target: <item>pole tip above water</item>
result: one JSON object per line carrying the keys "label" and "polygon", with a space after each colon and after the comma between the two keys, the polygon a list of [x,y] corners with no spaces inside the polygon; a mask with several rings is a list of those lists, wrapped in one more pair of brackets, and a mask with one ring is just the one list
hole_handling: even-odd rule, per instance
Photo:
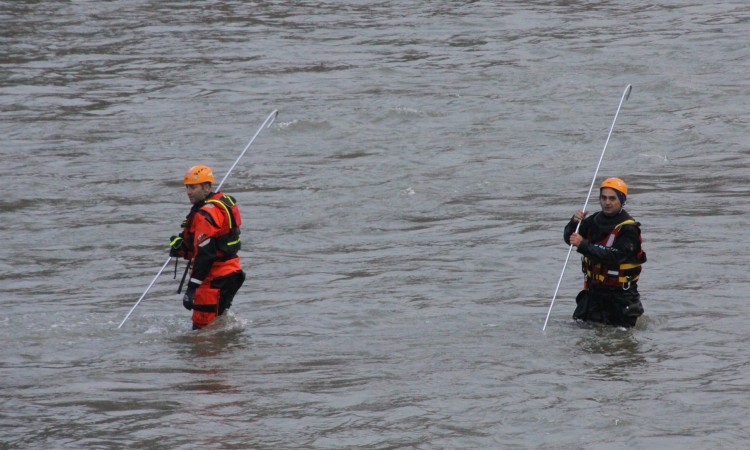
{"label": "pole tip above water", "polygon": [[277,110],[273,110],[269,116],[269,117],[267,120],[271,119],[270,120],[266,126],[266,128],[270,128],[270,127],[276,119],[279,113],[279,111]]}
{"label": "pole tip above water", "polygon": [[629,99],[630,94],[632,90],[632,85],[628,84],[625,90],[624,95],[624,99],[627,100]]}

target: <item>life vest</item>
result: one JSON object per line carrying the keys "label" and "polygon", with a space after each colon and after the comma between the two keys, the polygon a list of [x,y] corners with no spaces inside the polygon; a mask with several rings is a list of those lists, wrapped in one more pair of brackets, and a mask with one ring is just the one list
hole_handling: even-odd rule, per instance
{"label": "life vest", "polygon": [[224,260],[232,258],[236,256],[241,247],[240,235],[241,217],[235,198],[231,196],[221,193],[217,193],[205,201],[207,203],[216,205],[225,215],[226,219],[221,229],[217,238],[217,249],[220,255]]}
{"label": "life vest", "polygon": [[[185,246],[185,259],[192,259],[195,254],[193,244],[195,235],[192,224],[195,214],[201,214],[213,225],[220,229],[215,239],[218,261],[225,261],[236,257],[241,247],[240,235],[241,217],[235,198],[220,192],[211,195],[198,207],[193,208],[183,223],[183,242]],[[220,227],[209,212],[203,209],[208,204],[216,207],[225,218]]]}
{"label": "life vest", "polygon": [[[614,267],[608,266],[601,263],[596,263],[586,256],[582,257],[583,271],[586,276],[586,287],[598,286],[617,287],[621,287],[626,290],[630,288],[631,283],[636,282],[639,278],[641,270],[641,266],[646,260],[645,253],[641,248],[637,254],[634,262],[627,262]],[[638,227],[638,223],[631,219],[629,219],[620,223],[613,228],[609,235],[595,244],[607,247],[612,246],[623,225],[634,225]],[[639,231],[639,243],[643,242]]]}

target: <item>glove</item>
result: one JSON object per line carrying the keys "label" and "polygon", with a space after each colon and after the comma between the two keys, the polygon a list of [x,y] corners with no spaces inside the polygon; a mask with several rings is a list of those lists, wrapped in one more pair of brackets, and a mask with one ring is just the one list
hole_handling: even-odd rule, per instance
{"label": "glove", "polygon": [[197,288],[188,286],[188,287],[183,297],[183,305],[187,310],[191,310],[193,309],[194,301],[196,290],[196,289]]}
{"label": "glove", "polygon": [[183,240],[182,236],[170,236],[170,251],[169,255],[172,257],[180,256],[180,251],[182,250]]}

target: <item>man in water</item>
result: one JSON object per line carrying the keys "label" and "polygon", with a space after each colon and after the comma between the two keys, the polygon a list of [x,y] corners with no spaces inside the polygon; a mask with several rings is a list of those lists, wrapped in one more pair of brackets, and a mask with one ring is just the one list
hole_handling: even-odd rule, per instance
{"label": "man in water", "polygon": [[600,194],[599,199],[601,211],[587,217],[587,211],[578,210],[564,229],[564,239],[566,243],[575,246],[582,255],[583,271],[585,275],[584,289],[579,293],[576,299],[577,306],[573,314],[574,319],[599,323],[628,328],[635,326],[638,318],[644,312],[637,286],[642,264],[646,262],[646,255],[641,246],[641,236],[640,223],[636,222],[623,208],[627,197],[627,186],[624,181],[618,178],[607,178],[600,186]]}
{"label": "man in water", "polygon": [[184,183],[188,197],[193,206],[182,225],[183,231],[177,236],[172,236],[170,244],[170,256],[181,257],[189,260],[188,270],[192,267],[188,284],[183,299],[183,306],[192,312],[193,329],[199,329],[209,324],[231,306],[233,298],[245,279],[245,274],[241,268],[239,256],[241,216],[234,198],[221,192],[212,193],[213,173],[208,166],[199,165],[191,168],[184,174]]}

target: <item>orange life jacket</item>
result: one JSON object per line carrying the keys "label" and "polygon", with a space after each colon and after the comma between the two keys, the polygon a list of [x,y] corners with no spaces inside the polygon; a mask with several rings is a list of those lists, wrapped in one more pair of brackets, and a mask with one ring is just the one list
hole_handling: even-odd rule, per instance
{"label": "orange life jacket", "polygon": [[219,229],[217,234],[207,236],[216,239],[217,261],[224,261],[236,257],[241,247],[240,235],[241,217],[235,198],[220,192],[213,194],[205,200],[203,205],[192,210],[183,223],[183,236],[185,259],[193,259],[196,253],[195,244],[195,238],[196,232],[194,224],[194,218],[196,214],[201,214],[211,224]]}

